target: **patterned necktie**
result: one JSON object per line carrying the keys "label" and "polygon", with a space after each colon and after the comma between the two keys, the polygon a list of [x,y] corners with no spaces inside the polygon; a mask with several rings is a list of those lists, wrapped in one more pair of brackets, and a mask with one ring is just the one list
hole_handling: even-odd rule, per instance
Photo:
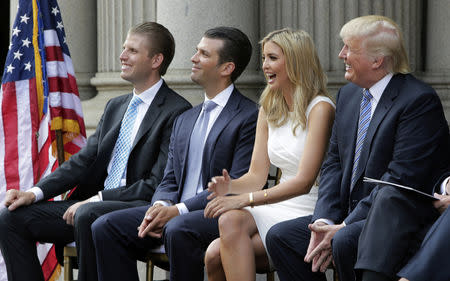
{"label": "patterned necktie", "polygon": [[362,149],[366,135],[370,123],[371,117],[371,100],[373,97],[367,89],[363,91],[363,96],[361,101],[360,110],[357,139],[356,142],[354,158],[353,165],[351,183],[351,187],[353,187],[356,181],[356,172],[358,168],[358,165]]}
{"label": "patterned necktie", "polygon": [[187,172],[186,176],[183,190],[181,198],[181,203],[197,194],[197,189],[201,180],[201,173],[204,145],[206,141],[208,122],[209,124],[210,112],[218,105],[212,101],[206,101],[203,105],[203,109],[199,116],[191,134],[188,156],[187,167]]}
{"label": "patterned necktie", "polygon": [[137,107],[142,101],[138,96],[134,96],[129,104],[125,114],[122,120],[119,135],[116,141],[115,150],[110,171],[105,181],[105,189],[111,189],[119,187],[120,181],[126,169],[127,164],[132,144],[131,135],[137,114]]}

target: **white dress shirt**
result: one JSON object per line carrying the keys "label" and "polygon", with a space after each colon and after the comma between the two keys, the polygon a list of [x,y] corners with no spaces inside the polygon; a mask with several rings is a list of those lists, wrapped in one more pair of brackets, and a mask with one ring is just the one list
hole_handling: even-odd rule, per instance
{"label": "white dress shirt", "polygon": [[440,188],[441,190],[441,194],[444,195],[450,195],[450,194],[447,194],[446,190],[446,186],[450,179],[450,177],[447,177],[441,184]]}

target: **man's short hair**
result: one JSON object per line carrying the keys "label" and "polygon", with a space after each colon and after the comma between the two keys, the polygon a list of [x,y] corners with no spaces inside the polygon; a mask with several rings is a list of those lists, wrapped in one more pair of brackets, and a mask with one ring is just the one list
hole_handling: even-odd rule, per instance
{"label": "man's short hair", "polygon": [[369,15],[352,19],[343,26],[340,32],[340,37],[343,39],[362,38],[369,55],[376,56],[383,56],[386,60],[387,64],[386,65],[388,71],[394,73],[409,73],[410,70],[408,58],[404,44],[403,37],[400,27],[391,19],[387,17],[378,15]]}
{"label": "man's short hair", "polygon": [[246,34],[245,34],[237,28],[220,26],[208,30],[204,33],[204,37],[212,39],[218,39],[223,41],[223,45],[219,53],[219,64],[227,62],[232,62],[235,64],[235,68],[231,75],[232,82],[234,82],[241,74],[244,70],[248,64],[250,60],[252,52],[252,46],[249,39]]}
{"label": "man's short hair", "polygon": [[148,56],[151,57],[157,54],[161,53],[163,56],[163,61],[159,69],[159,73],[162,77],[165,74],[174,56],[175,50],[175,42],[173,37],[169,30],[161,24],[154,22],[144,22],[133,27],[129,30],[128,34],[139,34],[147,37],[149,45],[149,52]]}

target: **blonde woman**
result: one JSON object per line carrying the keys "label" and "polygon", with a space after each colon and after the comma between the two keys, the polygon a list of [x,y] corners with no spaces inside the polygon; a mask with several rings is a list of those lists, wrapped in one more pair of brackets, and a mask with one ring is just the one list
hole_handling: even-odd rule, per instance
{"label": "blonde woman", "polygon": [[[304,31],[294,31],[289,28],[270,32],[261,42],[262,48],[263,71],[267,81],[267,85],[261,96],[255,143],[249,172],[239,178],[231,180],[226,170],[219,176],[213,178],[209,184],[210,198],[215,198],[209,202],[205,210],[205,217],[219,217],[219,225],[220,237],[210,244],[205,257],[205,262],[209,280],[254,280],[256,270],[269,269],[270,263],[265,248],[265,236],[270,227],[278,222],[312,214],[317,198],[318,189],[315,184],[328,142],[336,108],[326,92],[326,77],[321,66],[311,37]],[[266,181],[271,163],[280,168],[282,172],[280,183],[269,189],[262,189]],[[223,196],[231,193],[235,196]]]}

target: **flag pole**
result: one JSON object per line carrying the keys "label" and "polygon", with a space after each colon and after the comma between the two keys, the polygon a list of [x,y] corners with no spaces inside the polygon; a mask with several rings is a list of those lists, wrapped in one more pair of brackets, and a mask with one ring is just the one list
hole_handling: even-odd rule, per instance
{"label": "flag pole", "polygon": [[[56,131],[55,129],[56,142],[57,156],[58,166],[61,166],[65,161],[65,155],[63,137],[63,133],[61,129],[57,129]],[[69,190],[62,195],[62,199],[65,200],[67,199],[70,193],[70,190]]]}
{"label": "flag pole", "polygon": [[58,166],[61,166],[65,161],[65,154],[64,147],[62,130],[61,129],[57,129],[56,131],[55,129],[56,138],[57,154]]}

